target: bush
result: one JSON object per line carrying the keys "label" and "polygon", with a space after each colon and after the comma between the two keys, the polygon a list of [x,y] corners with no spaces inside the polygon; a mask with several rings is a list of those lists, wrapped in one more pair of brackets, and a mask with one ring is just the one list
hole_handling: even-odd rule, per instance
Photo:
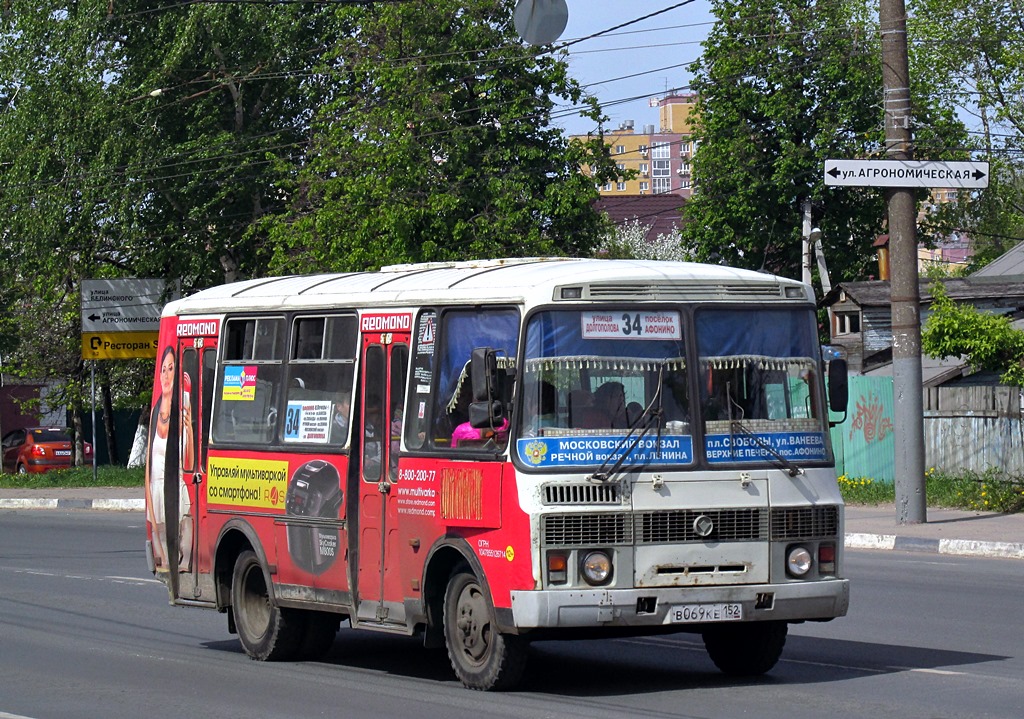
{"label": "bush", "polygon": [[[926,495],[929,506],[1012,513],[1024,511],[1024,479],[1008,475],[994,468],[990,468],[982,473],[966,470],[959,474],[949,474],[930,468],[925,475]],[[843,475],[837,480],[845,501],[850,504],[871,504],[895,502],[895,484],[864,477],[854,478]]]}

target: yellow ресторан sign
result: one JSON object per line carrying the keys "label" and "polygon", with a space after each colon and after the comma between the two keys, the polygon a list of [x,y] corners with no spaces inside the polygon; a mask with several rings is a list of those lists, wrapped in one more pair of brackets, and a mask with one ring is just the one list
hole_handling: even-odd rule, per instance
{"label": "yellow \u0440\u0435\u0441\u0442\u043e\u0440\u0430\u043d sign", "polygon": [[150,358],[155,358],[158,344],[158,332],[138,332],[82,333],[82,358],[88,360],[117,359]]}

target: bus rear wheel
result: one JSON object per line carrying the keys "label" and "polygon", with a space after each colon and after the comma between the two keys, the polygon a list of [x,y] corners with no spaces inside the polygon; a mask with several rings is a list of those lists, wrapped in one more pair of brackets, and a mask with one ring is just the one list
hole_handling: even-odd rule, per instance
{"label": "bus rear wheel", "polygon": [[467,565],[456,569],[449,580],[444,599],[444,634],[449,659],[458,678],[467,688],[486,691],[508,689],[518,683],[525,669],[527,645],[519,636],[500,633],[496,625],[493,608],[485,590]]}
{"label": "bus rear wheel", "polygon": [[724,673],[731,676],[756,676],[764,674],[773,668],[780,657],[784,647],[788,630],[787,622],[770,621],[764,622],[716,625],[703,631],[703,640],[707,651],[714,664]]}
{"label": "bus rear wheel", "polygon": [[234,565],[231,588],[232,608],[235,625],[242,647],[251,658],[261,661],[279,661],[294,658],[302,644],[304,623],[298,611],[275,606],[270,599],[266,576],[258,557],[251,549],[240,553]]}

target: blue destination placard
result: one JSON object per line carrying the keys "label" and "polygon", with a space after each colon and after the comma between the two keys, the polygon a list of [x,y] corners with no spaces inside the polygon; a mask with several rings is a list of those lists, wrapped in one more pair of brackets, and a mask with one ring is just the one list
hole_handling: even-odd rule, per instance
{"label": "blue destination placard", "polygon": [[[705,437],[705,447],[709,463],[761,462],[775,459],[772,454],[762,446],[751,436],[743,434],[712,434]],[[760,442],[771,447],[777,453],[788,460],[799,461],[822,461],[826,459],[826,452],[824,434],[816,432],[773,432],[769,433],[755,433]]]}
{"label": "blue destination placard", "polygon": [[[541,467],[591,466],[619,459],[632,445],[635,438],[625,439],[624,435],[613,436],[603,435],[598,437],[581,436],[524,438],[517,441],[517,449],[521,460],[530,466]],[[652,434],[639,440],[626,460],[626,465],[667,465],[690,464],[693,460],[693,446],[692,437],[688,435],[662,435],[660,439]]]}

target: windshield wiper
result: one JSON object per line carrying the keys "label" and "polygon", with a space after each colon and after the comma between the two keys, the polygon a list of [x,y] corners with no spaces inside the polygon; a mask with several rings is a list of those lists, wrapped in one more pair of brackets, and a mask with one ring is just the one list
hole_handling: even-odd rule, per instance
{"label": "windshield wiper", "polygon": [[[657,426],[657,439],[655,456],[660,458],[661,445],[662,389],[664,370],[664,364],[659,370],[659,378],[657,390],[651,400],[637,419],[630,427],[629,432],[616,445],[609,456],[595,472],[590,475],[589,479],[601,482],[608,482],[615,476],[643,438],[651,431],[652,426]],[[605,471],[606,466],[614,454],[629,441],[632,436],[633,440],[626,451],[620,455],[611,468]],[[643,431],[633,436],[642,425]]]}
{"label": "windshield wiper", "polygon": [[770,454],[778,461],[791,477],[794,477],[804,473],[803,469],[792,462],[785,457],[768,443],[758,436],[743,424],[742,420],[733,418],[730,422],[730,429],[739,431],[746,436],[750,437],[758,446]]}

